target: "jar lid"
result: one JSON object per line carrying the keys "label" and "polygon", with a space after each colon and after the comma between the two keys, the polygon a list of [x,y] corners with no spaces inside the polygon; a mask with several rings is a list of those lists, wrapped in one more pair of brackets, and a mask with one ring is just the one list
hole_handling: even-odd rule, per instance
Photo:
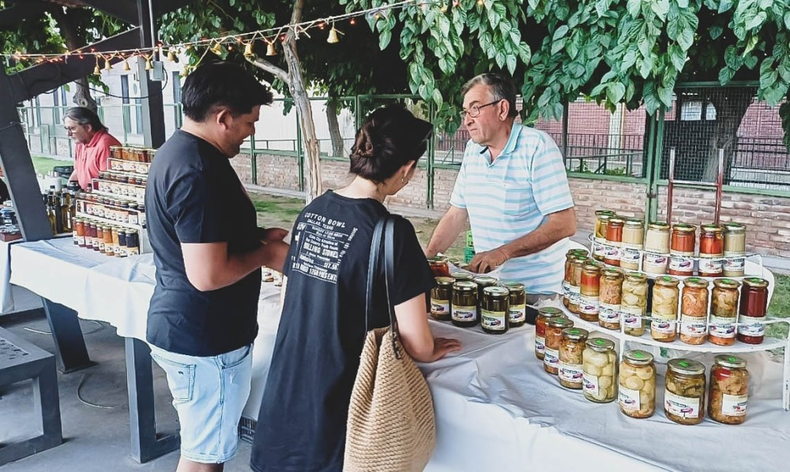
{"label": "jar lid", "polygon": [[547,322],[549,326],[563,328],[573,328],[574,322],[568,319],[563,316],[553,316]]}
{"label": "jar lid", "polygon": [[455,281],[456,280],[451,277],[442,276],[436,277],[435,278],[438,285],[443,286],[452,286]]}
{"label": "jar lid", "polygon": [[523,283],[517,282],[505,282],[503,285],[511,292],[518,292],[523,291],[525,290],[525,286]]}
{"label": "jar lid", "polygon": [[724,230],[721,226],[713,224],[706,224],[701,226],[701,231],[704,232],[715,232],[713,233],[721,232]]}
{"label": "jar lid", "polygon": [[726,367],[735,368],[746,368],[747,364],[746,360],[742,359],[742,358],[730,355],[718,355],[714,357],[715,363],[722,366]]}
{"label": "jar lid", "polygon": [[754,288],[764,288],[768,287],[768,281],[761,278],[755,277],[744,278],[743,281],[744,286],[748,286]]}
{"label": "jar lid", "polygon": [[647,365],[652,363],[654,358],[652,354],[642,350],[632,350],[625,352],[624,356],[630,363],[638,365]]}
{"label": "jar lid", "polygon": [[669,370],[682,374],[691,375],[697,375],[704,374],[705,370],[705,366],[699,362],[687,359],[672,359],[667,363]]}
{"label": "jar lid", "polygon": [[571,328],[566,328],[562,330],[562,337],[572,340],[586,340],[589,334],[587,330],[581,328],[569,327]]}
{"label": "jar lid", "polygon": [[457,280],[453,286],[454,290],[459,291],[477,291],[477,284],[471,281],[467,280]]}
{"label": "jar lid", "polygon": [[675,287],[679,284],[679,280],[671,276],[664,275],[659,277],[655,278],[656,285],[666,286],[671,287]]}
{"label": "jar lid", "polygon": [[427,258],[429,263],[445,263],[449,260],[446,257],[442,256],[433,256],[435,257],[431,257]]}
{"label": "jar lid", "polygon": [[460,272],[456,271],[451,273],[451,277],[458,281],[472,281],[472,277],[471,274],[464,272]]}
{"label": "jar lid", "polygon": [[717,279],[713,281],[714,286],[716,287],[730,289],[737,289],[741,285],[738,281],[731,279],[726,278],[722,279]]}
{"label": "jar lid", "polygon": [[618,279],[622,279],[623,277],[623,273],[616,269],[611,268],[607,268],[603,270],[602,269],[601,275],[606,278]]}
{"label": "jar lid", "polygon": [[614,216],[616,217],[611,217],[609,220],[609,225],[624,225],[625,223],[625,219],[618,217]]}
{"label": "jar lid", "polygon": [[565,316],[562,310],[556,307],[546,306],[547,307],[542,307],[538,309],[539,314],[547,317],[560,316]]}
{"label": "jar lid", "polygon": [[723,227],[725,232],[731,233],[740,232],[745,232],[745,225],[740,223],[734,222],[727,222],[722,224]]}
{"label": "jar lid", "polygon": [[614,343],[610,340],[602,338],[591,338],[587,340],[586,345],[595,351],[600,352],[604,352],[610,350],[614,350],[615,346]]}
{"label": "jar lid", "polygon": [[693,288],[707,288],[709,284],[707,280],[697,277],[691,277],[684,280],[684,285]]}
{"label": "jar lid", "polygon": [[615,211],[603,209],[600,209],[595,211],[595,215],[598,216],[606,215],[609,216],[613,216],[617,213],[613,212]]}
{"label": "jar lid", "polygon": [[695,232],[696,230],[696,226],[690,225],[683,223],[679,223],[674,225],[672,227],[674,231],[687,232]]}
{"label": "jar lid", "polygon": [[665,231],[669,231],[670,227],[667,223],[663,222],[653,222],[648,225],[648,229],[650,230]]}
{"label": "jar lid", "polygon": [[489,276],[479,276],[472,279],[476,284],[481,285],[487,286],[496,284],[498,282],[496,278]]}
{"label": "jar lid", "polygon": [[587,256],[575,255],[571,260],[571,264],[576,265],[582,265],[582,266],[588,263],[588,258]]}
{"label": "jar lid", "polygon": [[625,226],[627,227],[634,228],[638,228],[636,229],[642,228],[644,224],[642,220],[634,218],[627,218],[625,222]]}
{"label": "jar lid", "polygon": [[643,282],[647,280],[646,276],[644,274],[636,272],[631,272],[625,276],[626,280],[633,283],[639,282]]}
{"label": "jar lid", "polygon": [[484,294],[496,297],[509,297],[509,291],[507,288],[496,286],[490,286],[483,289]]}

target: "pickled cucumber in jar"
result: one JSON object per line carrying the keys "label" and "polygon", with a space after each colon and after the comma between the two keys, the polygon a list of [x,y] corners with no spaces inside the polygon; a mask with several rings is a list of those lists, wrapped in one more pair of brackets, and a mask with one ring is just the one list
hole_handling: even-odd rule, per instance
{"label": "pickled cucumber in jar", "polygon": [[702,421],[704,416],[705,368],[701,363],[686,359],[673,359],[668,362],[665,382],[664,409],[666,417],[672,421],[685,425],[693,425],[698,424]]}

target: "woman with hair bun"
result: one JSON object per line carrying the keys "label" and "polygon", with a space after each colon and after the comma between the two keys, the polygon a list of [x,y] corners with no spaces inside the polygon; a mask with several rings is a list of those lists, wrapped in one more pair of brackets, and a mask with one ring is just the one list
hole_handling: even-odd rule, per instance
{"label": "woman with hair bun", "polygon": [[[349,185],[336,191],[329,191],[314,200],[301,212],[294,225],[290,250],[285,262],[283,310],[259,416],[250,464],[255,471],[342,471],[349,402],[366,333],[365,306],[367,272],[373,231],[377,222],[389,214],[382,201],[402,189],[414,174],[418,160],[426,151],[432,125],[399,106],[389,106],[372,111],[358,131],[350,158],[350,172],[356,176]],[[394,244],[395,282],[390,292],[404,348],[415,361],[432,362],[461,347],[459,341],[433,337],[427,321],[425,295],[436,284],[411,222],[396,217]],[[371,314],[367,329],[387,326],[390,322],[385,308]],[[374,307],[386,307],[383,283],[374,289]]]}

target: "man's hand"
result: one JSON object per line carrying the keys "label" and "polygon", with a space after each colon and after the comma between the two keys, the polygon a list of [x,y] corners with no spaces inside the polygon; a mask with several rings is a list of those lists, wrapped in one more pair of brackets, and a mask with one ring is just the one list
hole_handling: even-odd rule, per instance
{"label": "man's hand", "polygon": [[259,228],[259,236],[261,241],[268,242],[272,242],[281,241],[288,235],[288,231],[284,229],[280,228],[266,228],[268,229]]}
{"label": "man's hand", "polygon": [[508,260],[508,256],[502,248],[494,248],[496,249],[476,254],[469,264],[468,269],[473,272],[478,273],[487,273],[497,268],[503,264]]}

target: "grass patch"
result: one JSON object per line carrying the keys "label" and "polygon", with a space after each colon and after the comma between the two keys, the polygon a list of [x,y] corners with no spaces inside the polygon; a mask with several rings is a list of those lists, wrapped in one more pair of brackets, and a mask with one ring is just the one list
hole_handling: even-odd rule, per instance
{"label": "grass patch", "polygon": [[45,157],[39,156],[32,156],[32,162],[36,173],[38,173],[46,175],[48,172],[52,171],[55,166],[66,166],[73,165],[73,161],[67,160],[63,160],[53,159]]}
{"label": "grass patch", "polygon": [[[771,315],[784,318],[790,318],[790,276],[787,275],[775,274],[775,285],[770,305],[768,310]],[[770,337],[787,338],[788,334],[788,324],[784,323],[777,323],[767,326],[766,335]]]}

